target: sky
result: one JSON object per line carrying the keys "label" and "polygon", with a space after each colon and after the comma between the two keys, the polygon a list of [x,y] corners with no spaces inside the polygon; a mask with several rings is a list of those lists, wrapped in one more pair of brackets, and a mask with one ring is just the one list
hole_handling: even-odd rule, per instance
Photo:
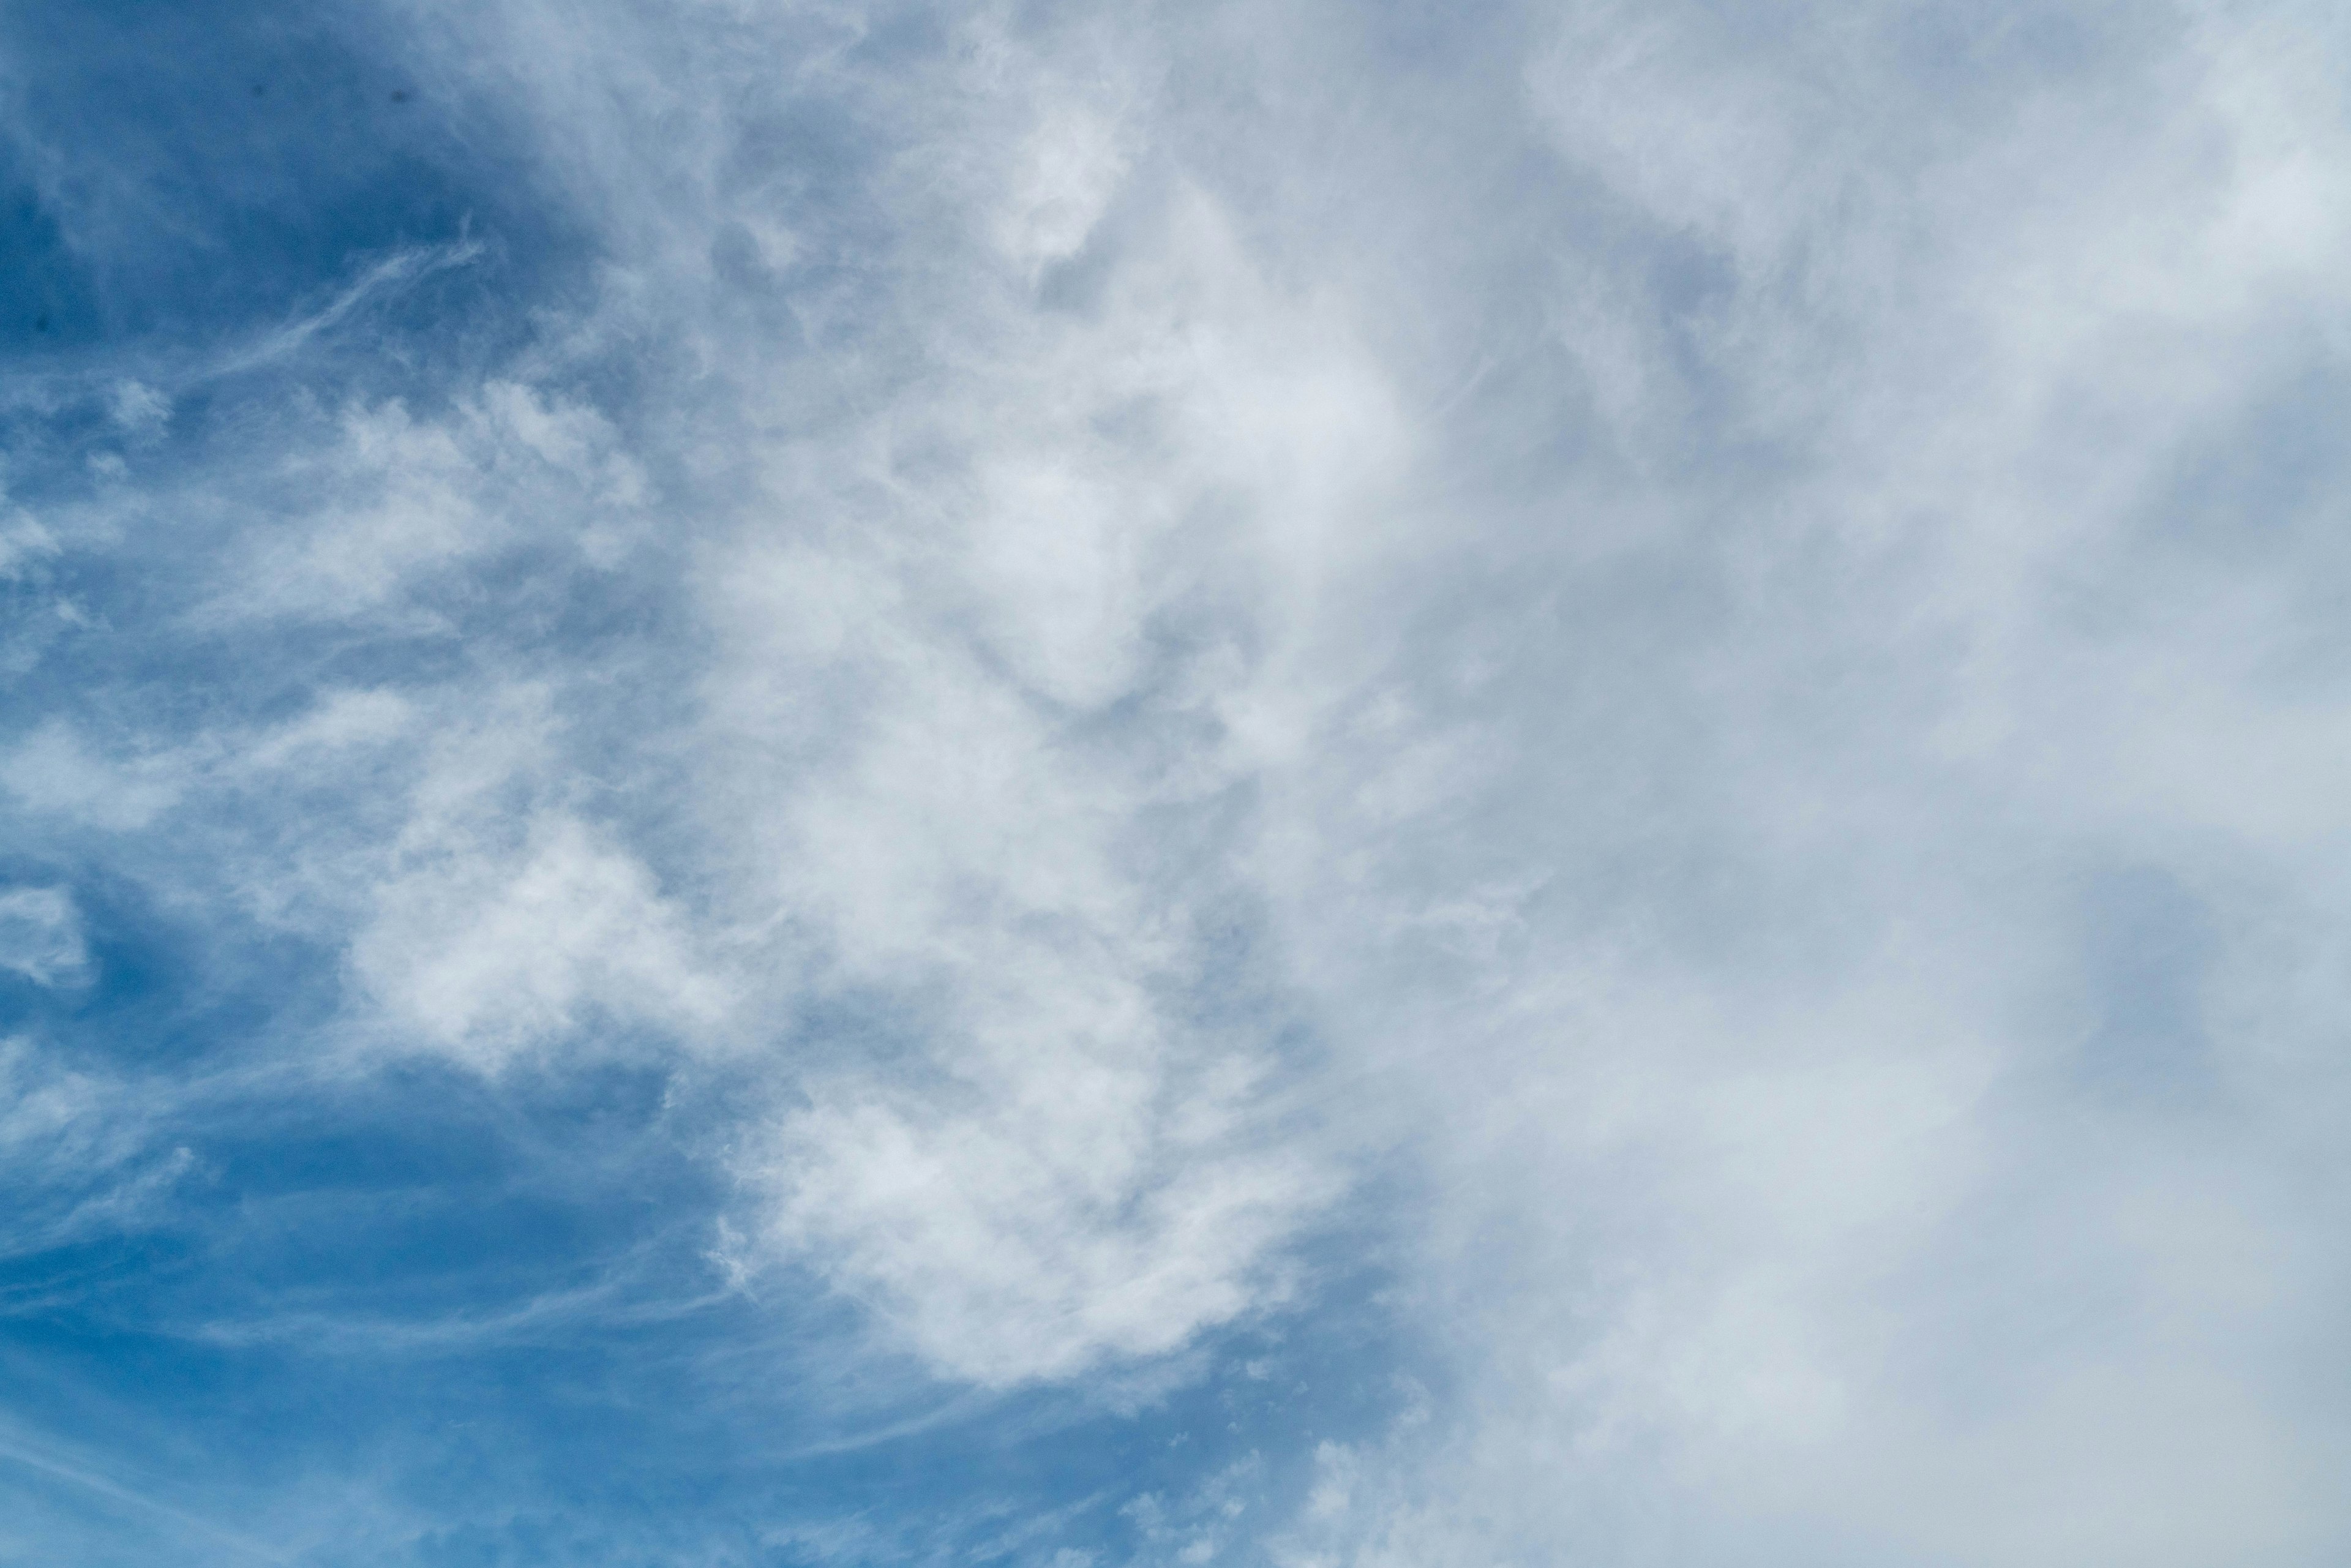
{"label": "sky", "polygon": [[2317,1568],[2351,1555],[2351,25],[2320,3],[1260,0],[1105,5],[900,0],[17,0],[0,15],[0,1564],[220,1568]]}

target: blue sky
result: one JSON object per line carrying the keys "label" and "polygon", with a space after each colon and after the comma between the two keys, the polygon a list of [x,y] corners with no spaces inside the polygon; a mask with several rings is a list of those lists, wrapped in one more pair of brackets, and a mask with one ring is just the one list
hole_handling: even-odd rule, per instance
{"label": "blue sky", "polygon": [[2317,5],[1140,5],[390,1],[16,6],[0,28],[0,1564],[1126,1564],[2317,1565],[2351,1547],[2344,1012],[2351,998],[2346,400],[2351,337],[2351,34]]}

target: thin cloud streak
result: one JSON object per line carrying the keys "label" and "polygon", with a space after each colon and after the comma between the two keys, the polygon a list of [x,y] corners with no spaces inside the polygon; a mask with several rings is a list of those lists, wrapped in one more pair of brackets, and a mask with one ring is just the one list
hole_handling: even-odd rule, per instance
{"label": "thin cloud streak", "polygon": [[92,1496],[166,1522],[211,1547],[225,1550],[231,1561],[284,1565],[298,1561],[294,1553],[277,1549],[154,1495],[161,1490],[150,1478],[135,1484],[94,1465],[68,1447],[17,1430],[0,1431],[0,1459],[59,1481]]}

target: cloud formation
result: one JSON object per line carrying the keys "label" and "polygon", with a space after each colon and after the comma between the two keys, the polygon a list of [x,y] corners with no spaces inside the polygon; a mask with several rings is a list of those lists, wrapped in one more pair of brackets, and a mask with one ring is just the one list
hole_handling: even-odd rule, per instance
{"label": "cloud formation", "polygon": [[[1654,5],[1082,9],[624,0],[586,7],[402,2],[306,33],[300,65],[229,34],[242,115],[346,116],[367,156],[108,153],[51,98],[8,111],[46,314],[8,372],[1,784],[19,828],[0,894],[0,968],[25,1005],[0,1151],[42,1193],[40,1320],[245,1351],[326,1326],[387,1435],[220,1478],[291,1561],[336,1562],[338,1519],[376,1560],[1126,1562],[2304,1563],[2342,1545],[2346,1400],[2319,1368],[2340,1307],[2345,914],[2338,443],[2346,298],[2344,28],[2316,8]],[[168,231],[251,247],[276,225],[269,296],[214,296],[142,248]],[[508,1455],[640,1456],[650,1480],[592,1518]],[[435,1399],[502,1429],[472,1490],[397,1438]],[[177,1236],[185,1273],[124,1260],[130,1297],[49,1255],[111,1227]],[[385,171],[340,237],[312,231],[350,167]],[[28,1406],[62,1433],[99,1406],[64,1374]],[[185,85],[176,124],[221,127],[228,110]],[[47,1501],[54,1542],[109,1539]]]}

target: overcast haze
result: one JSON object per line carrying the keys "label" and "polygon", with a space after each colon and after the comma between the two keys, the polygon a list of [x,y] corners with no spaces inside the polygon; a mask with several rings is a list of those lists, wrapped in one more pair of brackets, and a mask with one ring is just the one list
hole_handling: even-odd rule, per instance
{"label": "overcast haze", "polygon": [[133,1564],[1590,1568],[2313,1568],[2351,1558],[2351,25],[2325,4],[872,5],[756,0],[14,3],[0,22],[0,1563]]}

